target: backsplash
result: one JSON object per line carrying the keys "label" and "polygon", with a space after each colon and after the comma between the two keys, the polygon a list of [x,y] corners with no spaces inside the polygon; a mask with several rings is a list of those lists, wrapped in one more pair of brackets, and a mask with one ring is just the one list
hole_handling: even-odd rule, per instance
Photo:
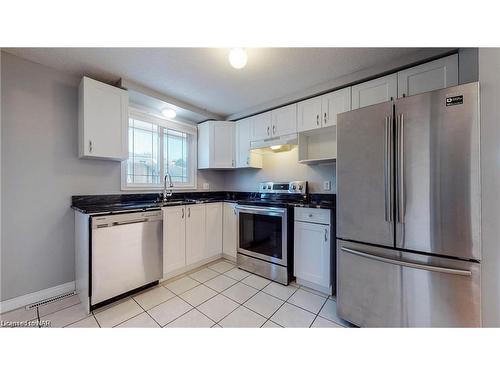
{"label": "backsplash", "polygon": [[[336,163],[313,165],[298,164],[298,151],[296,146],[292,150],[278,153],[267,152],[263,154],[263,169],[240,169],[226,172],[224,186],[225,190],[232,191],[257,191],[259,182],[272,181],[308,180],[310,193],[336,193]],[[324,181],[330,181],[331,186],[331,190],[324,190],[323,185]]]}

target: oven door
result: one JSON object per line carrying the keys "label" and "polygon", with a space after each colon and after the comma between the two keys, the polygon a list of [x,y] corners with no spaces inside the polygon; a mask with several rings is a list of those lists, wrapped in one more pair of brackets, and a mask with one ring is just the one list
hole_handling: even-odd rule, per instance
{"label": "oven door", "polygon": [[236,206],[238,218],[237,243],[238,243],[237,252],[252,257],[260,259],[284,266],[287,265],[287,212],[286,208],[266,207],[242,206]]}

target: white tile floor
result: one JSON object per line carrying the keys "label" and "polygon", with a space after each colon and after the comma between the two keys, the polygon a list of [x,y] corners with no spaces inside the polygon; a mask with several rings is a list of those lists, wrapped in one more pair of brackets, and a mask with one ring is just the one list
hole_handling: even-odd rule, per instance
{"label": "white tile floor", "polygon": [[216,327],[330,327],[337,328],[350,325],[337,316],[335,302],[332,298],[315,291],[295,285],[284,286],[239,269],[231,262],[220,260],[171,281],[167,281],[157,286],[95,311],[89,315],[85,313],[76,295],[31,311],[20,309],[1,315],[1,320],[51,321],[51,327],[152,327]]}

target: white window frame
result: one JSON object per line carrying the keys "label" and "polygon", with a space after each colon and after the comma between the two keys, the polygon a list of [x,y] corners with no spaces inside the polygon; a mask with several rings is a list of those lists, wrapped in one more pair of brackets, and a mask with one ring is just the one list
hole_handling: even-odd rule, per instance
{"label": "white window frame", "polygon": [[[150,114],[134,108],[129,108],[129,118],[140,120],[151,123],[159,127],[190,134],[191,135],[187,143],[188,151],[187,153],[189,161],[188,166],[188,172],[190,176],[189,183],[172,182],[174,186],[172,190],[176,191],[181,190],[193,190],[197,189],[197,126],[178,121],[167,119],[156,115]],[[160,142],[160,146],[159,150],[160,156],[160,184],[131,184],[127,183],[127,167],[128,159],[121,162],[121,190],[136,191],[162,191],[164,186],[163,182],[164,176],[164,167],[163,142]],[[127,143],[127,153],[129,146]]]}

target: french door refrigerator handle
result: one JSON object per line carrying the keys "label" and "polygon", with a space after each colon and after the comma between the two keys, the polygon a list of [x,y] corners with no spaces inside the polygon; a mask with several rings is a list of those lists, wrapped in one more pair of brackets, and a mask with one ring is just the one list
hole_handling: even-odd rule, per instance
{"label": "french door refrigerator handle", "polygon": [[385,131],[384,154],[384,197],[385,219],[386,222],[393,222],[392,211],[392,196],[391,192],[392,176],[392,128],[392,120],[391,116],[386,116],[385,121]]}
{"label": "french door refrigerator handle", "polygon": [[397,143],[397,182],[396,180],[397,188],[397,221],[400,223],[404,223],[405,211],[405,197],[404,174],[404,114],[399,114],[396,119]]}
{"label": "french door refrigerator handle", "polygon": [[341,246],[341,250],[351,254],[382,262],[401,266],[435,272],[445,273],[464,276],[472,276],[472,271],[451,268],[441,267],[428,265],[417,263],[403,261],[392,259],[370,254],[355,250]]}

